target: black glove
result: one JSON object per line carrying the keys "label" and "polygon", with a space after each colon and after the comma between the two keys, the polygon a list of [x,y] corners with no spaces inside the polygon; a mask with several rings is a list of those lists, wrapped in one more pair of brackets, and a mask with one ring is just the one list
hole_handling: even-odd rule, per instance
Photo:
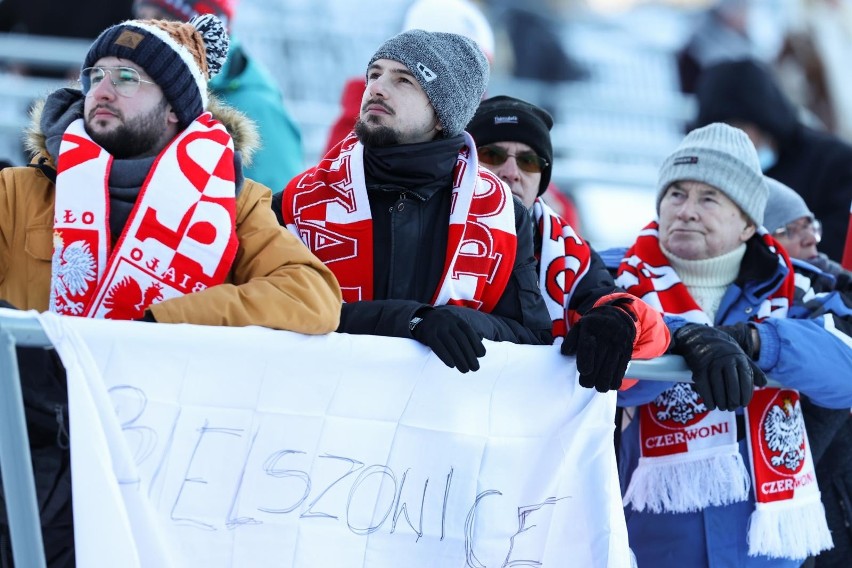
{"label": "black glove", "polygon": [[157,321],[153,315],[150,309],[147,309],[141,318],[137,318],[133,321],[156,323]]}
{"label": "black glove", "polygon": [[457,368],[460,372],[465,373],[471,370],[476,371],[480,368],[478,357],[484,356],[486,352],[480,336],[467,321],[458,316],[449,309],[433,308],[421,313],[411,320],[410,327],[412,336],[418,341],[430,347],[437,357],[448,366]]}
{"label": "black glove", "polygon": [[843,272],[837,275],[836,274],[836,279],[834,289],[835,290],[842,293],[848,293],[852,292],[852,273],[847,272]]}
{"label": "black glove", "polygon": [[636,331],[635,323],[638,318],[628,309],[623,309],[618,306],[629,305],[634,300],[622,297],[611,302],[593,308],[584,314],[570,330],[561,347],[561,352],[565,355],[576,355],[576,364],[580,375],[579,382],[582,387],[595,389],[601,392],[619,388],[632,354]]}
{"label": "black glove", "polygon": [[687,324],[674,333],[671,352],[683,356],[693,375],[694,389],[701,397],[708,410],[718,409],[732,411],[749,403],[752,397],[755,384],[766,384],[765,375],[734,340],[724,331],[708,326],[696,324]]}
{"label": "black glove", "polygon": [[743,350],[750,359],[755,360],[757,356],[756,350],[752,333],[752,326],[745,322],[741,322],[733,325],[716,326],[716,329],[720,330],[728,334]]}

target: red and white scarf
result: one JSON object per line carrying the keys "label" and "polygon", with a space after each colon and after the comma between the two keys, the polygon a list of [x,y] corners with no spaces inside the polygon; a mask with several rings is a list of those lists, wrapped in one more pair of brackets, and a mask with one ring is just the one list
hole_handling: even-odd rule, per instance
{"label": "red and white scarf", "polygon": [[[327,154],[318,165],[292,180],[285,189],[282,214],[288,229],[300,238],[334,273],[340,284],[345,302],[373,300],[373,232],[371,212],[364,177],[363,146],[352,133]],[[479,167],[473,139],[465,132],[465,145],[461,148],[454,169],[447,251],[441,282],[432,299],[434,305],[454,304],[490,312],[498,302],[511,275],[516,255],[517,238],[515,233],[513,200],[508,187],[489,171]]]}
{"label": "red and white scarf", "polygon": [[568,307],[577,285],[589,270],[591,254],[589,245],[579,237],[572,227],[560,217],[539,197],[533,203],[533,216],[542,240],[539,262],[539,287],[553,323],[553,337],[564,337],[572,323],[578,319],[578,314],[569,312]]}
{"label": "red and white scarf", "polygon": [[[774,557],[803,558],[826,548],[831,543],[817,487],[796,391],[769,388],[757,389],[746,413],[752,474],[750,478],[738,450],[735,413],[716,410],[708,412],[701,399],[688,383],[679,383],[639,409],[641,456],[624,498],[625,503],[640,511],[646,508],[653,512],[694,512],[709,506],[724,505],[747,499],[750,484],[755,487],[756,509],[751,518],[748,538],[750,555],[765,555]],[[712,324],[693,298],[660,249],[657,222],[645,227],[619,267],[618,284],[665,314],[681,316],[690,322]],[[762,239],[789,270],[788,276],[779,288],[761,303],[753,320],[786,316],[794,294],[794,275],[788,259],[764,229],[759,230]],[[780,473],[775,469],[764,467],[789,451],[792,438],[800,461],[797,472]],[[796,490],[772,491],[773,487],[793,485]],[[782,440],[766,437],[776,432],[785,432]],[[765,416],[772,416],[774,430],[769,429]]]}
{"label": "red and white scarf", "polygon": [[776,557],[805,558],[832,547],[832,539],[828,528],[803,419],[798,391],[790,389],[766,388],[756,390],[752,401],[745,410],[747,419],[751,466],[756,498],[756,509],[750,518],[749,531],[749,554]]}
{"label": "red and white scarf", "polygon": [[234,152],[233,141],[223,125],[206,112],[187,127],[156,158],[121,234],[112,251],[109,224],[109,176],[114,158],[89,137],[80,118],[66,129],[61,142],[57,168],[50,310],[61,314],[110,319],[139,319],[152,303],[202,290],[225,281],[237,252]]}

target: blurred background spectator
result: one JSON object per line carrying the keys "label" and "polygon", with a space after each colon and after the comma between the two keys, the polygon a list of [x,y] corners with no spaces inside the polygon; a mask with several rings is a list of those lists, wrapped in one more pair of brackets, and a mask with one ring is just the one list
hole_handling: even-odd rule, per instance
{"label": "blurred background spectator", "polygon": [[[1,0],[0,5],[0,31],[39,36],[52,36],[72,38],[93,39],[106,28],[121,21],[131,18],[131,5],[133,0],[111,0],[107,2],[92,0],[59,1],[54,0]],[[18,64],[11,67],[21,73],[44,76],[63,77],[66,73],[51,66],[42,67],[35,63],[24,65]],[[76,68],[71,76],[76,78]]]}
{"label": "blurred background spectator", "polygon": [[848,67],[852,51],[852,4],[847,0],[790,0],[790,24],[783,51],[776,63],[785,91],[798,103],[811,111],[826,129],[852,141],[852,83],[849,79]]}
{"label": "blurred background spectator", "polygon": [[699,22],[687,42],[677,53],[678,66],[681,89],[687,93],[694,93],[697,79],[702,70],[708,66],[722,61],[755,57],[756,49],[748,30],[749,11],[748,0],[720,0],[700,15]]}
{"label": "blurred background spectator", "polygon": [[222,69],[209,83],[210,91],[229,105],[239,110],[254,121],[261,139],[261,145],[253,154],[250,163],[246,163],[244,169],[245,176],[267,186],[274,193],[280,192],[291,178],[302,171],[304,167],[301,142],[301,134],[299,128],[285,107],[280,89],[264,65],[254,58],[244,49],[240,40],[233,31],[233,24],[236,14],[236,0],[135,0],[133,5],[134,17],[141,19],[164,19],[186,21],[198,14],[211,13],[220,18],[228,27],[231,34],[227,59]]}
{"label": "blurred background spectator", "polygon": [[566,50],[563,40],[565,20],[561,10],[570,3],[547,0],[531,0],[521,3],[510,0],[492,0],[489,4],[489,12],[499,27],[504,29],[510,45],[511,74],[516,78],[538,80],[547,83],[554,83],[584,79],[589,74]]}
{"label": "blurred background spectator", "polygon": [[695,126],[703,126],[715,122],[724,122],[745,130],[757,149],[763,171],[768,176],[789,186],[803,197],[808,206],[823,223],[823,238],[818,247],[835,261],[841,260],[849,219],[846,205],[852,201],[852,146],[823,128],[810,126],[803,120],[801,111],[782,90],[770,67],[753,58],[718,63],[705,69],[699,77],[697,85],[698,115]]}
{"label": "blurred background spectator", "polygon": [[0,0],[0,159],[15,165],[22,165],[28,161],[23,145],[22,131],[28,122],[27,116],[32,102],[60,86],[76,79],[79,74],[80,64],[91,41],[105,28],[130,18],[132,0],[111,0],[107,2],[88,0],[63,1],[58,0]]}

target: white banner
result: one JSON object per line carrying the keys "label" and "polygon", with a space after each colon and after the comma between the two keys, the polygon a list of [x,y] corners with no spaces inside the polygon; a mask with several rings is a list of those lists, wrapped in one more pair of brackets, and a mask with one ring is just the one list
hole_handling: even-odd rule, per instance
{"label": "white banner", "polygon": [[341,334],[314,337],[260,328],[228,328],[92,320],[43,314],[40,318],[68,370],[77,563],[88,568],[121,566],[230,567],[472,567],[535,566],[630,567],[630,560],[612,443],[615,396],[578,387],[574,362],[554,348],[486,342],[488,352],[478,372],[462,374],[445,366],[425,347],[410,340]]}

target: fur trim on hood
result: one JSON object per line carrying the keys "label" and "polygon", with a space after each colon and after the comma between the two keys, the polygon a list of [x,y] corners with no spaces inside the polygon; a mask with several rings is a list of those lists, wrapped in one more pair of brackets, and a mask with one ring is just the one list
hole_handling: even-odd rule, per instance
{"label": "fur trim on hood", "polygon": [[[209,100],[208,109],[216,119],[221,121],[233,139],[235,150],[240,152],[243,167],[250,166],[253,154],[260,147],[260,139],[256,124],[242,112],[226,104],[211,94]],[[55,161],[55,157],[51,156],[47,150],[46,137],[41,125],[46,100],[43,99],[35,103],[30,113],[30,125],[25,132],[25,144],[28,154],[32,157],[43,154],[49,157],[51,163]]]}

